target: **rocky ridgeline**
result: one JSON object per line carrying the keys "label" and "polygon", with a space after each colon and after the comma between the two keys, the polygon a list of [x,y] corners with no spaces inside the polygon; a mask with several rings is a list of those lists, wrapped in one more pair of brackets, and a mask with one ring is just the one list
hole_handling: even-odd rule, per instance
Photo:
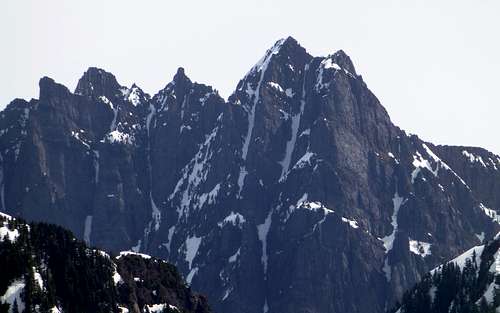
{"label": "rocky ridgeline", "polygon": [[382,312],[390,307],[430,269],[495,235],[499,229],[496,212],[499,207],[499,157],[479,148],[435,146],[399,129],[356,71],[350,58],[342,50],[323,58],[312,56],[291,37],[277,42],[238,84],[234,93],[225,101],[212,87],[191,81],[181,67],[167,86],[151,97],[134,85],[130,88],[119,85],[113,74],[91,67],[80,80],[74,93],[48,78],[41,79],[39,100],[14,100],[0,115],[1,208],[10,214],[31,220],[52,222],[66,227],[93,246],[116,251],[132,249],[162,258],[176,265],[193,288],[207,295],[215,311],[224,313],[253,312]]}

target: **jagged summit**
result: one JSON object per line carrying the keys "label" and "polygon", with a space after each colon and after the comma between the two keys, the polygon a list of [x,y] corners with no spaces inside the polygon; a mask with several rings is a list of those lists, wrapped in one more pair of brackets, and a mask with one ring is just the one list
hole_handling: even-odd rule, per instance
{"label": "jagged summit", "polygon": [[353,63],[350,57],[342,50],[339,50],[332,55],[332,60],[341,67],[344,68],[354,75],[356,75],[356,71]]}
{"label": "jagged summit", "polygon": [[290,36],[287,37],[279,40],[278,40],[274,46],[279,45],[279,53],[282,53],[286,55],[289,55],[297,53],[307,53],[305,48],[301,46],[299,42],[294,38]]}
{"label": "jagged summit", "polygon": [[[289,36],[276,41],[274,45],[266,51],[265,55],[250,70],[246,77],[251,73],[260,72],[269,66],[277,68],[282,67],[287,67],[291,70],[295,70],[294,63],[299,63],[299,70],[313,58],[299,42],[293,36]],[[111,73],[101,68],[95,67],[89,67],[84,73],[78,82],[74,92],[76,94],[87,96],[115,96],[117,90],[122,90],[123,94],[130,92],[118,83],[116,77]],[[351,73],[356,74],[353,63],[349,57],[342,49],[327,57]],[[192,82],[186,74],[184,67],[179,67],[176,72],[173,78],[172,83],[185,87],[189,86]],[[143,94],[147,94],[135,83],[128,90],[138,88]],[[48,81],[39,86],[47,87],[52,84]],[[47,79],[55,83],[53,79],[45,77],[40,81]]]}
{"label": "jagged summit", "polygon": [[179,79],[187,78],[187,76],[185,74],[185,69],[183,67],[179,67],[176,72],[175,77],[174,75],[174,80]]}
{"label": "jagged summit", "polygon": [[24,99],[20,98],[17,98],[13,100],[6,106],[6,109],[15,108],[26,108],[29,106],[29,102]]}
{"label": "jagged summit", "polygon": [[83,75],[79,80],[76,88],[74,93],[86,96],[98,96],[103,95],[107,96],[113,94],[120,89],[120,85],[117,81],[114,75],[102,69],[95,67],[90,67]]}
{"label": "jagged summit", "polygon": [[39,84],[39,99],[42,100],[48,99],[52,97],[60,96],[64,96],[70,94],[70,93],[69,89],[65,86],[56,82],[55,81],[55,80],[49,77],[45,76],[40,79]]}
{"label": "jagged summit", "polygon": [[187,88],[193,83],[185,73],[185,71],[183,67],[179,67],[176,72],[176,73],[173,78],[172,83],[175,84],[175,88],[178,90]]}
{"label": "jagged summit", "polygon": [[383,312],[428,270],[447,259],[491,237],[499,230],[500,158],[474,149],[438,147],[407,134],[392,123],[386,111],[355,70],[350,58],[341,50],[326,57],[313,57],[291,37],[278,41],[240,82],[227,102],[210,87],[190,81],[182,67],[178,69],[170,83],[151,98],[144,96],[135,84],[130,88],[120,87],[113,75],[97,68],[90,68],[79,82],[76,96],[61,88],[50,79],[43,80],[44,97],[35,110],[10,110],[0,117],[0,205],[8,211],[35,220],[50,221],[67,227],[93,245],[114,250],[130,249],[155,255],[175,263],[190,285],[208,295],[216,311],[224,313],[327,312]]}
{"label": "jagged summit", "polygon": [[252,67],[246,76],[248,76],[253,73],[261,71],[267,68],[271,59],[278,57],[284,61],[285,61],[297,55],[300,55],[305,58],[312,58],[301,45],[292,37],[288,37],[279,40],[275,42],[273,46],[267,50],[263,57]]}

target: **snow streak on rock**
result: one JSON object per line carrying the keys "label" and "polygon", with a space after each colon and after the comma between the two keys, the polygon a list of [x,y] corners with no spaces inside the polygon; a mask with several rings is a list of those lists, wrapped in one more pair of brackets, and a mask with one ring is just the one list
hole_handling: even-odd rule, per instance
{"label": "snow streak on rock", "polygon": [[263,224],[257,225],[258,237],[261,242],[262,246],[262,253],[261,260],[263,267],[264,273],[267,277],[268,256],[267,245],[267,238],[271,224],[272,220],[272,209],[268,214]]}
{"label": "snow streak on rock", "polygon": [[243,165],[241,166],[238,181],[238,188],[239,186],[238,196],[241,196],[241,192],[243,188],[245,178],[248,173],[245,164],[252,135],[255,122],[255,115],[256,107],[260,99],[261,88],[267,68],[273,56],[278,53],[284,41],[285,40],[279,40],[266,54],[266,56],[255,65],[247,76],[254,73],[260,73],[258,84],[254,90],[247,84],[247,92],[251,99],[253,97],[253,103],[250,108],[244,107],[248,115],[248,124],[247,133],[243,145],[241,154],[243,161]]}
{"label": "snow streak on rock", "polygon": [[389,235],[381,239],[386,250],[386,255],[383,270],[386,275],[387,280],[390,281],[391,279],[391,269],[388,263],[388,258],[387,254],[392,250],[395,238],[398,228],[398,223],[397,218],[400,208],[404,202],[404,198],[399,195],[397,188],[393,198],[393,213],[391,219],[391,224],[394,230]]}
{"label": "snow streak on rock", "polygon": [[93,216],[90,215],[86,217],[84,227],[84,240],[88,246],[89,245],[91,244],[90,239],[92,228],[92,222]]}
{"label": "snow streak on rock", "polygon": [[288,142],[287,140],[284,158],[280,163],[282,167],[282,171],[280,177],[281,182],[289,170],[290,164],[293,154],[295,147],[302,114],[303,114],[306,101],[305,100],[305,84],[306,76],[308,69],[308,65],[306,65],[304,72],[302,91],[302,96],[300,110],[298,113],[292,116],[292,121],[291,128],[292,136]]}

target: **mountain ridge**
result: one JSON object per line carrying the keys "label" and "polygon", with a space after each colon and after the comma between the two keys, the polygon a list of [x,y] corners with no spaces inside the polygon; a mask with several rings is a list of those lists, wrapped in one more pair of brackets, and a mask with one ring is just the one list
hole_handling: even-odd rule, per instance
{"label": "mountain ridge", "polygon": [[[112,250],[135,250],[158,256],[175,264],[193,287],[207,294],[218,312],[384,312],[430,269],[464,250],[495,235],[500,229],[496,219],[499,158],[485,152],[461,147],[450,149],[425,142],[394,125],[387,112],[357,73],[351,60],[342,50],[326,57],[313,57],[291,37],[276,42],[239,82],[235,91],[226,101],[212,87],[191,81],[180,68],[170,83],[152,97],[141,90],[117,85],[114,76],[93,68],[77,89],[81,96],[44,79],[44,97],[31,103],[23,102],[2,112],[0,129],[10,129],[0,136],[0,154],[2,158],[2,208],[31,220],[50,221],[67,227],[93,244]],[[366,295],[366,301],[360,303],[356,299],[360,292]],[[483,185],[494,186],[486,192],[481,189]],[[107,88],[92,86],[95,80]]]}

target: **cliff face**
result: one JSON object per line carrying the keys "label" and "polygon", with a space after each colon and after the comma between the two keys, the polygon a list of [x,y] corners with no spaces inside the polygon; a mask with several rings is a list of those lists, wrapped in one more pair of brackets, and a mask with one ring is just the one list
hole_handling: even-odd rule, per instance
{"label": "cliff face", "polygon": [[383,312],[426,272],[438,264],[494,235],[500,229],[493,215],[499,203],[495,187],[485,192],[483,179],[498,185],[500,158],[488,153],[492,163],[486,170],[464,163],[461,148],[437,147],[403,131],[393,124],[385,110],[357,73],[349,57],[341,50],[327,57],[312,57],[291,37],[276,43],[239,83],[236,90],[225,102],[212,87],[190,81],[181,67],[167,86],[151,98],[134,85],[130,88],[120,86],[111,74],[92,67],[85,73],[74,93],[46,78],[40,81],[40,99],[27,102],[16,100],[7,107],[0,118],[2,167],[3,209],[31,220],[50,221],[67,227],[92,245],[113,250],[133,249],[163,258],[175,264],[193,287],[206,294],[217,312]]}
{"label": "cliff face", "polygon": [[475,197],[481,201],[487,207],[496,210],[500,205],[500,170],[499,164],[500,160],[498,156],[484,149],[475,147],[451,146],[438,146],[437,150],[446,162],[455,169],[464,180],[468,182],[472,189]]}

